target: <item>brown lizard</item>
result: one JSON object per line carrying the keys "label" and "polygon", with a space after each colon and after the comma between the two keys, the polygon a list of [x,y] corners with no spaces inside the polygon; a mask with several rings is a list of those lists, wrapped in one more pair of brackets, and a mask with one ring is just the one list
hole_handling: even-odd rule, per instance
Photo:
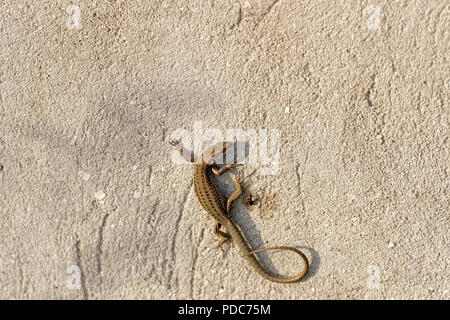
{"label": "brown lizard", "polygon": [[[197,198],[202,206],[216,221],[214,232],[219,238],[219,246],[229,240],[229,235],[221,230],[222,225],[227,230],[239,248],[244,257],[259,275],[271,281],[282,283],[289,283],[298,281],[305,276],[309,268],[308,258],[301,251],[293,247],[281,246],[267,248],[256,250],[252,250],[250,246],[240,231],[231,218],[230,211],[232,204],[243,192],[243,188],[241,183],[246,179],[240,174],[234,178],[234,183],[236,190],[225,202],[225,197],[221,194],[212,174],[219,176],[227,170],[237,165],[234,163],[226,164],[219,169],[216,163],[219,157],[224,155],[227,149],[233,147],[233,142],[223,142],[212,147],[201,156],[201,160],[198,160],[194,153],[186,149],[181,142],[172,140],[170,144],[177,147],[183,158],[190,162],[194,163],[194,187]],[[292,251],[300,255],[304,262],[305,266],[299,274],[295,276],[282,276],[276,275],[266,270],[258,259],[256,254],[268,250],[287,250]]]}

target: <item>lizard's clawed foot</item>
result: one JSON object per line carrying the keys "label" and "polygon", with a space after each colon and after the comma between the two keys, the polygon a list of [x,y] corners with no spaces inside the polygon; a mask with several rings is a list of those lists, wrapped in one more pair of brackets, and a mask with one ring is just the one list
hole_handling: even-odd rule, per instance
{"label": "lizard's clawed foot", "polygon": [[242,185],[243,180],[244,182],[244,177],[242,169],[241,171],[240,169],[234,177],[233,176],[234,184],[237,185]]}
{"label": "lizard's clawed foot", "polygon": [[223,244],[224,244],[230,240],[230,235],[220,230],[221,228],[221,224],[217,222],[214,228],[214,233],[218,236],[219,240],[218,246],[217,247],[221,249],[224,253],[225,251],[223,248]]}
{"label": "lizard's clawed foot", "polygon": [[225,253],[225,251],[223,247],[224,244],[229,243],[230,239],[229,237],[221,237],[217,246],[219,248]]}
{"label": "lizard's clawed foot", "polygon": [[244,173],[243,171],[239,171],[237,175],[235,176],[234,180],[235,186],[240,185],[242,190],[244,190],[248,187],[249,183],[247,183],[244,185],[242,185],[245,181],[248,178],[256,172],[256,170],[253,171],[253,172],[248,175],[244,177]]}
{"label": "lizard's clawed foot", "polygon": [[243,200],[244,205],[248,208],[251,206],[255,205],[260,199],[260,198],[257,194],[256,196],[252,194],[248,194]]}

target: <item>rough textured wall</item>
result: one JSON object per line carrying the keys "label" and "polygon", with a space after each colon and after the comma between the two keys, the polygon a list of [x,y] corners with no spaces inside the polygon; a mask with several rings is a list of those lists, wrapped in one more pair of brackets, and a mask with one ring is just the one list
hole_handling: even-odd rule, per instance
{"label": "rough textured wall", "polygon": [[[164,299],[197,298],[282,298],[305,299],[336,298],[449,298],[450,283],[449,148],[449,1],[316,1],[276,0],[111,1],[3,1],[0,10],[0,100],[0,298],[143,298]],[[202,121],[203,129],[278,129],[280,160],[276,175],[253,175],[249,189],[262,198],[250,212],[239,202],[232,213],[254,247],[290,245],[302,248],[311,260],[311,271],[305,280],[293,285],[272,284],[253,272],[232,242],[223,254],[212,231],[213,222],[200,207],[193,191],[191,167],[172,164],[169,137],[179,127],[193,131],[194,121]],[[298,258],[283,252],[262,255],[267,267],[284,274],[298,271]],[[230,174],[218,180],[227,197],[233,192]]]}

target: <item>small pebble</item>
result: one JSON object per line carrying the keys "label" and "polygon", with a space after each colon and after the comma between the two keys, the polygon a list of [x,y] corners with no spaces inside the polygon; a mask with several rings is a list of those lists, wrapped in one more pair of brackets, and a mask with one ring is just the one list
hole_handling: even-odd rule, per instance
{"label": "small pebble", "polygon": [[392,242],[389,242],[388,247],[388,248],[392,248],[396,245]]}
{"label": "small pebble", "polygon": [[79,171],[79,175],[83,181],[88,181],[90,178],[90,174],[87,173],[83,171]]}
{"label": "small pebble", "polygon": [[290,107],[286,107],[285,109],[285,113],[289,113],[290,111]]}
{"label": "small pebble", "polygon": [[106,196],[106,194],[102,191],[97,191],[94,195],[96,199],[101,200],[105,198]]}

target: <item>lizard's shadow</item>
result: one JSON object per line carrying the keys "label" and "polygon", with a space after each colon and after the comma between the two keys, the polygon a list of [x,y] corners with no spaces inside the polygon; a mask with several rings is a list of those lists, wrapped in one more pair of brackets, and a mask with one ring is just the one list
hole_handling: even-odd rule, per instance
{"label": "lizard's shadow", "polygon": [[[244,192],[238,200],[234,202],[231,211],[232,219],[239,228],[252,249],[255,250],[271,246],[265,246],[255,224],[250,216],[250,210],[245,207],[242,201],[246,193]],[[306,246],[293,246],[298,249],[309,251],[311,258],[308,273],[300,281],[304,281],[309,279],[316,274],[320,264],[320,257],[317,251],[310,247]],[[274,274],[281,275],[269,257],[270,250],[256,254],[264,268],[268,271]],[[219,187],[226,192],[227,199],[234,191],[234,187],[231,179],[230,176],[236,174],[236,170],[235,170],[226,175],[227,177],[218,180]],[[242,157],[247,157],[249,151],[248,148],[248,143],[241,142],[237,142],[238,151],[233,161],[244,162]],[[239,153],[239,150],[245,150],[245,153]],[[222,182],[225,179],[227,183]]]}

